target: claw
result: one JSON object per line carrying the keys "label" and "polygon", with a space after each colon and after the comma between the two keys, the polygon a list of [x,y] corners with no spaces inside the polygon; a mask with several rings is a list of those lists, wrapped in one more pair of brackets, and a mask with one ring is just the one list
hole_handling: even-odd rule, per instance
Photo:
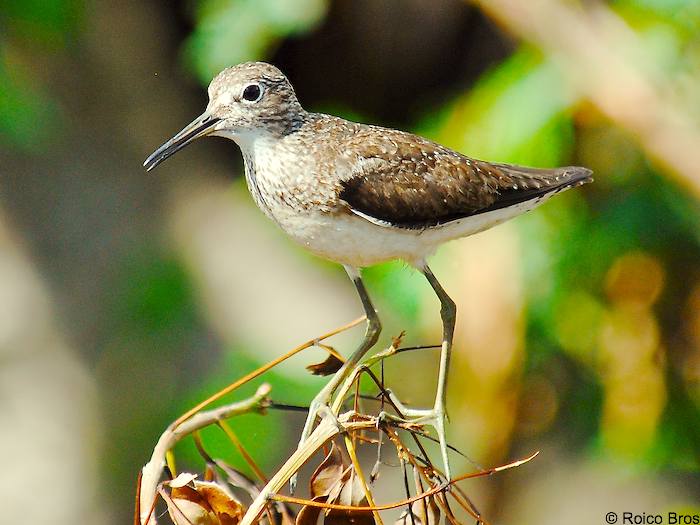
{"label": "claw", "polygon": [[426,424],[433,426],[437,435],[443,462],[445,476],[448,482],[451,478],[451,471],[449,463],[448,448],[445,429],[446,413],[444,409],[441,405],[437,405],[432,409],[410,409],[401,405],[400,411],[406,417],[400,417],[384,411],[380,412],[377,417],[377,428],[383,422],[389,420],[413,425]]}
{"label": "claw", "polygon": [[391,419],[391,414],[387,413],[387,412],[382,410],[377,416],[375,424],[376,429],[379,430],[383,423],[388,420]]}

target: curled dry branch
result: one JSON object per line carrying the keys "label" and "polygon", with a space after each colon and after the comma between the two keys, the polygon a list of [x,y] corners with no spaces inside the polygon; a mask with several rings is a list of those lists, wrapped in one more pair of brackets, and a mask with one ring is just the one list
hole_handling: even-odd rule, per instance
{"label": "curled dry branch", "polygon": [[139,490],[138,513],[141,524],[156,525],[156,520],[152,513],[153,503],[156,499],[159,487],[159,483],[166,465],[166,455],[174,446],[181,439],[205,427],[234,416],[246,413],[263,411],[269,403],[270,385],[262,384],[255,394],[246,400],[230,404],[214,409],[197,413],[189,419],[181,423],[175,422],[169,426],[159,439],[154,449],[150,461],[142,468],[139,484]]}

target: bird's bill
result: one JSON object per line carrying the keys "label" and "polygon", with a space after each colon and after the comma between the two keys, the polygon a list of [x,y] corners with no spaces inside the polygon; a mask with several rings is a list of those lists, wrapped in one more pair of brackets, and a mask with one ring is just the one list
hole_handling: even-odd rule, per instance
{"label": "bird's bill", "polygon": [[210,133],[215,125],[220,119],[212,116],[207,111],[189,124],[173,137],[158,148],[147,158],[143,164],[147,171],[150,171],[169,157],[195,140]]}

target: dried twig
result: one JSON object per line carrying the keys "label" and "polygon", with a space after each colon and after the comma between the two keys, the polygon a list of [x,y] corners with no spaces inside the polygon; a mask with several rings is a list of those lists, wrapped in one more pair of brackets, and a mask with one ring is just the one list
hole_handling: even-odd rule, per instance
{"label": "dried twig", "polygon": [[268,371],[291,357],[304,350],[318,345],[318,342],[324,340],[356,326],[365,320],[365,315],[347,324],[333,330],[315,339],[309,340],[263,366],[248,374],[195,406],[177,419],[173,425],[177,426],[215,401]]}
{"label": "dried twig", "polygon": [[[379,388],[382,396],[400,417],[400,408],[384,388],[383,382],[368,368],[396,354],[400,343],[397,337],[390,347],[377,353],[356,366],[339,389],[332,403],[321,415],[321,420],[307,441],[295,451],[268,481],[251,456],[242,449],[243,457],[266,486],[259,488],[250,481],[247,491],[253,500],[247,509],[232,496],[226,496],[228,488],[213,476],[207,475],[214,483],[198,482],[194,474],[183,473],[172,481],[161,483],[166,458],[177,441],[209,425],[218,424],[238,448],[242,448],[234,432],[223,420],[236,415],[254,411],[262,411],[273,404],[268,397],[270,387],[264,383],[250,399],[206,411],[189,411],[168,427],[157,443],[151,459],[142,470],[137,498],[137,523],[155,525],[155,505],[158,494],[166,501],[172,519],[179,524],[206,518],[214,519],[222,513],[205,498],[214,492],[225,499],[224,504],[234,509],[240,518],[239,525],[253,525],[265,520],[268,525],[276,525],[274,502],[278,509],[280,504],[290,503],[325,509],[327,513],[339,512],[352,522],[352,512],[372,512],[376,525],[383,525],[379,511],[405,506],[412,523],[437,521],[441,508],[451,525],[459,525],[449,506],[448,496],[480,523],[486,523],[458,486],[448,493],[447,488],[462,480],[489,475],[524,464],[536,455],[491,469],[484,469],[448,480],[432,464],[418,437],[422,435],[419,427],[411,423],[381,419],[378,415],[361,413],[358,403],[360,378],[366,373]],[[278,493],[304,464],[330,440],[338,435],[343,435],[343,441],[351,462],[351,478],[359,482],[368,505],[344,504],[344,500],[317,498],[307,500]],[[411,464],[416,478],[416,494],[394,503],[377,504],[365,477],[356,452],[357,443],[376,443],[381,440],[381,433],[387,436],[402,464]],[[297,352],[318,344],[315,338],[242,378],[198,406],[203,406],[258,376]],[[228,473],[228,481],[237,486],[238,473],[226,465],[209,457],[203,450],[202,443],[197,442],[208,466],[207,473],[217,467]],[[408,431],[418,450],[417,456],[401,440],[399,429]],[[353,410],[339,414],[349,394],[355,389]],[[327,338],[359,323],[361,319],[321,337]],[[285,506],[283,523],[289,524],[293,518]],[[365,437],[363,432],[377,432],[379,439]],[[416,518],[411,504],[422,502]],[[342,488],[346,481],[340,478],[333,485]],[[171,475],[175,474],[173,465]]]}
{"label": "dried twig", "polygon": [[142,524],[156,525],[155,517],[151,514],[158,490],[159,483],[165,464],[166,453],[182,438],[219,421],[240,414],[264,410],[270,390],[270,385],[264,384],[258,388],[257,393],[246,400],[224,406],[208,411],[198,413],[180,424],[174,423],[162,434],[155,447],[150,460],[142,469],[139,487],[139,496],[140,520]]}

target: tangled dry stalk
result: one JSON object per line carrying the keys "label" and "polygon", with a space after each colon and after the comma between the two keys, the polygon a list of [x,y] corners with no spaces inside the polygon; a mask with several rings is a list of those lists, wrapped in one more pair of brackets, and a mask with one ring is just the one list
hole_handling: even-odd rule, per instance
{"label": "tangled dry stalk", "polygon": [[[261,523],[268,525],[315,525],[323,511],[323,522],[329,525],[383,525],[381,511],[405,507],[396,525],[438,525],[442,514],[451,525],[458,525],[460,521],[453,511],[454,504],[479,524],[487,523],[462,489],[455,483],[471,478],[485,476],[524,464],[534,458],[538,453],[502,466],[480,470],[448,480],[432,463],[422,441],[432,439],[420,425],[400,422],[381,416],[383,412],[403,416],[392,403],[388,391],[372,369],[394,355],[417,348],[400,348],[401,337],[395,338],[390,347],[371,356],[355,368],[336,394],[330,406],[305,444],[294,452],[269,480],[245,449],[225,420],[253,411],[264,414],[275,405],[270,397],[271,387],[265,383],[248,399],[206,410],[207,406],[303,350],[316,346],[329,351],[328,360],[308,368],[314,373],[328,374],[336,370],[343,359],[322,341],[363,322],[363,317],[346,325],[305,343],[238,380],[184,414],[168,427],[156,444],[151,459],[143,468],[139,477],[134,525],[157,525],[159,499],[164,502],[171,520],[175,525],[251,525]],[[259,481],[253,481],[221,460],[212,458],[205,450],[198,431],[210,425],[218,425],[241,453]],[[405,498],[389,503],[377,503],[373,491],[379,472],[387,457],[387,443],[403,471]],[[193,438],[205,464],[202,474],[176,473],[171,451],[177,442],[189,435]],[[281,492],[292,476],[318,453],[322,452],[322,460],[311,476],[308,498],[295,497]],[[380,393],[373,400],[380,410],[370,413],[364,408],[369,397],[360,394],[360,379],[368,376]],[[368,476],[361,465],[357,452],[360,446],[376,446],[376,461]]]}

